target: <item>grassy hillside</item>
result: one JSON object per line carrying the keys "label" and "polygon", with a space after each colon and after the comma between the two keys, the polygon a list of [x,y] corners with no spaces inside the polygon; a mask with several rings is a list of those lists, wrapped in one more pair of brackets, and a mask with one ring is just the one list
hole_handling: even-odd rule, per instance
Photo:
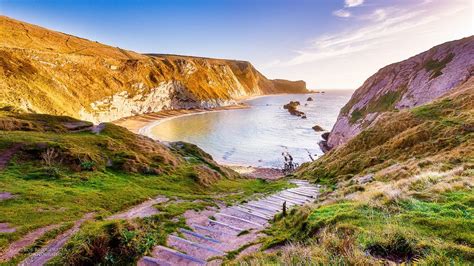
{"label": "grassy hillside", "polygon": [[474,82],[472,77],[467,83],[456,89],[449,95],[434,102],[404,111],[386,113],[372,125],[346,144],[330,152],[315,162],[303,165],[296,175],[324,185],[326,189],[325,195],[315,204],[292,212],[286,217],[280,217],[267,232],[269,236],[263,239],[264,248],[273,247],[273,252],[257,253],[238,260],[245,265],[271,265],[346,264],[364,264],[376,265],[391,262],[416,262],[421,264],[442,265],[470,264],[474,259]]}
{"label": "grassy hillside", "polygon": [[274,86],[273,81],[267,79],[248,62],[242,61],[171,55],[144,55],[66,34],[50,30],[6,17],[0,16],[0,94],[0,107],[12,106],[33,112],[72,116],[89,120],[85,114],[105,113],[131,105],[133,110],[124,113],[120,117],[157,110],[161,108],[197,107],[204,101],[223,101],[246,96],[290,91],[295,92],[306,92],[305,82],[289,82],[285,85]]}
{"label": "grassy hillside", "polygon": [[[4,110],[0,112],[0,158],[12,147],[18,146],[5,168],[0,167],[0,192],[10,192],[13,198],[0,201],[0,223],[7,223],[17,230],[13,233],[0,233],[0,254],[9,244],[36,229],[49,225],[61,226],[40,239],[32,246],[27,248],[29,252],[36,250],[48,240],[71,226],[86,213],[93,213],[97,220],[86,225],[84,231],[67,247],[72,250],[57,263],[84,263],[91,260],[98,261],[132,262],[155,245],[163,242],[177,226],[183,226],[182,213],[189,209],[199,209],[217,204],[227,204],[245,199],[257,193],[266,193],[286,187],[286,182],[267,183],[261,180],[241,178],[237,173],[217,165],[210,156],[194,145],[183,143],[175,143],[169,148],[148,138],[134,134],[118,126],[106,124],[101,128],[91,128],[89,123],[66,117],[19,113]],[[102,221],[106,217],[158,195],[164,196],[171,200],[165,205],[157,207],[160,212],[159,216],[134,222]],[[105,247],[100,244],[103,239],[111,237],[115,243]],[[23,253],[12,260],[12,264],[19,262],[28,253]],[[133,241],[138,244],[131,246],[128,241]],[[93,129],[102,131],[93,134]]]}
{"label": "grassy hillside", "polygon": [[467,82],[472,76],[472,69],[474,65],[474,56],[472,52],[474,48],[474,35],[465,38],[441,44],[405,60],[384,67],[365,81],[363,85],[356,90],[349,101],[342,109],[326,143],[330,149],[346,143],[353,137],[372,124],[380,114],[413,108],[432,101]]}

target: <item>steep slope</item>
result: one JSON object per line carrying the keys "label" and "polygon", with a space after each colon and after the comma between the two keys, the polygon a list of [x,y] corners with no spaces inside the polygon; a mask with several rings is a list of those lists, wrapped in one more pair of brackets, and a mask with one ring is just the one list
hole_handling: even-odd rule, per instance
{"label": "steep slope", "polygon": [[[14,110],[0,110],[0,265],[17,265],[27,257],[29,262],[43,261],[55,255],[74,232],[79,232],[70,241],[65,252],[54,265],[88,265],[100,262],[124,265],[130,265],[156,245],[164,245],[167,235],[184,226],[183,213],[190,209],[199,210],[218,204],[229,204],[246,200],[257,193],[268,193],[288,187],[286,181],[267,182],[263,180],[243,178],[233,171],[217,164],[212,157],[194,145],[180,142],[166,145],[143,136],[134,134],[123,128],[110,123],[104,123],[97,126],[70,117],[25,113],[19,113]],[[83,217],[88,217],[88,222],[78,231]],[[128,222],[120,219],[131,219],[137,217],[145,218]],[[48,247],[49,251],[42,254],[42,246]],[[154,208],[155,203],[159,209]]]}
{"label": "steep slope", "polygon": [[474,36],[442,44],[404,61],[384,67],[366,81],[354,94],[348,103],[342,109],[336,122],[329,136],[327,143],[327,148],[333,148],[346,142],[374,123],[381,113],[388,111],[407,109],[432,101],[467,81],[474,72]]}
{"label": "steep slope", "polygon": [[445,265],[471,265],[474,260],[474,219],[474,96],[474,77],[470,79],[435,101],[414,108],[384,113],[367,128],[346,143],[332,150],[315,162],[304,164],[295,175],[322,185],[326,193],[315,203],[289,212],[287,216],[277,217],[271,229],[265,232],[269,235],[262,240],[264,249],[271,247],[275,249],[255,253],[239,259],[234,265],[390,265],[394,264]]}
{"label": "steep slope", "polygon": [[242,61],[171,55],[144,55],[46,29],[0,15],[0,106],[11,106],[34,112],[70,116],[94,122],[115,120],[126,116],[168,109],[223,106],[234,103],[235,99],[255,95],[286,92],[306,92],[305,83],[301,81],[297,82],[268,80],[248,62]]}

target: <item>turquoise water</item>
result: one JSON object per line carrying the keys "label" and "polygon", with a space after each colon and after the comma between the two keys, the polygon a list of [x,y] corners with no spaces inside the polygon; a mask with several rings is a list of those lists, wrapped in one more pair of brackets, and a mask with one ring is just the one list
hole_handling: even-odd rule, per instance
{"label": "turquoise water", "polygon": [[[153,137],[163,141],[184,141],[196,144],[212,155],[215,160],[221,163],[260,167],[272,167],[281,168],[283,164],[282,152],[289,152],[294,158],[297,163],[302,163],[310,160],[309,153],[315,158],[323,154],[318,145],[322,132],[315,132],[311,127],[317,124],[329,131],[335,122],[340,109],[350,98],[352,91],[329,91],[325,93],[313,94],[291,94],[266,96],[247,101],[249,109],[232,110],[195,114],[188,116],[177,117],[163,122],[152,128]],[[290,115],[287,110],[283,109],[284,104],[295,100],[300,101],[301,105],[298,109],[306,113],[307,119]],[[305,101],[310,95],[315,101]]]}

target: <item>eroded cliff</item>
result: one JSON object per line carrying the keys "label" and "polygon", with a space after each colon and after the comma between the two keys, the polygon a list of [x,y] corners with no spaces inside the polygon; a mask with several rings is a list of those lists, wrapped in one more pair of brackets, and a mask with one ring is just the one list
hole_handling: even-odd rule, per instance
{"label": "eroded cliff", "polygon": [[12,106],[32,112],[71,116],[95,122],[111,121],[128,116],[167,109],[223,106],[234,104],[236,99],[257,95],[286,92],[306,92],[305,83],[301,81],[294,82],[268,79],[259,72],[248,62],[242,61],[171,55],[152,54],[146,55],[113,47],[15,20],[4,16],[0,16],[0,106]]}
{"label": "eroded cliff", "polygon": [[385,112],[406,109],[424,104],[436,99],[466,82],[472,75],[474,71],[474,36],[442,44],[404,61],[384,67],[366,81],[353,95],[349,102],[342,108],[336,123],[331,131],[327,144],[327,148],[333,148],[345,143],[358,134],[364,129],[369,127],[379,118],[380,114]]}

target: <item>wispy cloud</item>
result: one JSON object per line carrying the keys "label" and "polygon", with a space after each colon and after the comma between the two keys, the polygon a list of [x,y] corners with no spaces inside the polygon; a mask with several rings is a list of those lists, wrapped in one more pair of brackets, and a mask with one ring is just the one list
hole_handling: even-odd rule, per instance
{"label": "wispy cloud", "polygon": [[[365,25],[358,28],[338,33],[325,35],[312,40],[306,48],[296,51],[296,56],[286,61],[273,62],[272,66],[292,66],[316,61],[324,59],[332,58],[369,50],[374,49],[385,43],[394,41],[394,38],[402,39],[404,35],[417,31],[418,28],[429,26],[429,24],[440,19],[439,15],[432,15],[426,7],[422,4],[412,8],[398,8],[392,7],[380,8],[373,10],[366,14],[355,17],[350,14],[339,13],[334,15],[343,17],[366,21]],[[444,14],[460,11],[458,7],[449,9],[444,9]]]}
{"label": "wispy cloud", "polygon": [[338,17],[345,18],[351,17],[351,13],[349,11],[342,9],[338,10],[337,10],[333,12],[333,16],[334,15]]}
{"label": "wispy cloud", "polygon": [[364,3],[364,0],[345,0],[345,7],[353,7],[361,5]]}

